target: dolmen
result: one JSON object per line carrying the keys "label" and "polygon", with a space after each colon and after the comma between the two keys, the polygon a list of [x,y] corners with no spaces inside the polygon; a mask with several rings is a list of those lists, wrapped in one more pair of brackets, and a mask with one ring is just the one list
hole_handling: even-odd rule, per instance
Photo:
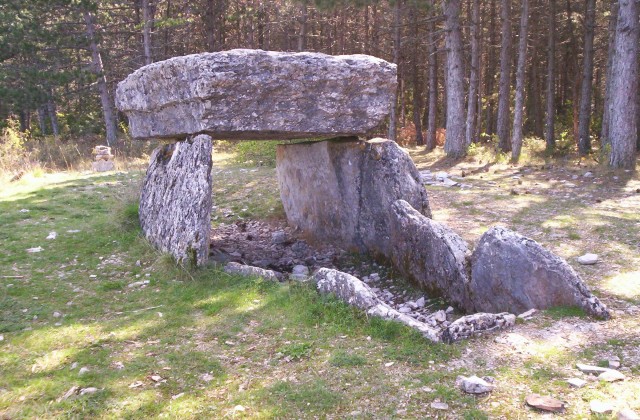
{"label": "dolmen", "polygon": [[[184,264],[204,265],[209,255],[212,197],[212,140],[270,140],[307,139],[307,142],[278,145],[275,170],[288,223],[302,230],[308,239],[336,243],[347,249],[368,254],[391,263],[398,273],[435,295],[439,295],[464,312],[519,313],[533,308],[543,309],[555,306],[578,306],[597,318],[609,318],[608,309],[588,290],[576,272],[567,263],[535,242],[501,227],[486,232],[473,253],[464,240],[445,225],[432,220],[428,197],[419,173],[407,152],[392,141],[378,138],[363,140],[386,120],[397,85],[397,66],[381,59],[364,55],[331,56],[318,53],[289,53],[242,49],[178,57],[144,66],[118,84],[115,105],[128,116],[130,132],[135,139],[159,139],[165,142],[154,150],[141,191],[140,220],[143,233],[152,245]],[[463,334],[467,327],[446,333],[451,337]],[[472,326],[485,321],[474,318],[466,323]]]}

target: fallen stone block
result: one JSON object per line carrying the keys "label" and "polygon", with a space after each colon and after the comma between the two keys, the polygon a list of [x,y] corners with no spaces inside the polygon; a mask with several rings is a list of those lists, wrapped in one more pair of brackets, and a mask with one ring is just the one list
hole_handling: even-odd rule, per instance
{"label": "fallen stone block", "polygon": [[252,266],[242,264],[234,262],[230,262],[225,266],[224,271],[227,273],[234,274],[238,274],[243,276],[252,277],[260,277],[266,280],[273,281],[279,281],[282,276],[282,274],[274,271]]}
{"label": "fallen stone block", "polygon": [[474,375],[469,377],[461,376],[457,377],[456,384],[463,392],[471,394],[482,394],[490,392],[496,387],[484,379]]}
{"label": "fallen stone block", "polygon": [[296,53],[241,49],[176,57],[140,68],[117,85],[116,106],[129,117],[130,134],[137,139],[160,138],[181,139],[189,135],[206,133],[215,139],[247,139],[251,140],[332,137],[365,134],[378,126],[389,114],[391,101],[397,86],[397,66],[381,59],[365,55],[332,56],[308,52]]}
{"label": "fallen stone block", "polygon": [[476,314],[465,316],[455,321],[445,328],[442,334],[442,340],[447,343],[450,343],[475,336],[484,334],[489,332],[507,328],[515,325],[516,316],[509,313],[476,313]]}
{"label": "fallen stone block", "polygon": [[469,263],[470,252],[464,240],[445,225],[430,219],[414,209],[410,204],[403,200],[397,200],[392,205],[389,213],[390,223],[390,242],[392,246],[390,253],[391,260],[395,268],[406,277],[416,283],[430,294],[444,297],[450,303],[463,309],[470,308],[468,291],[471,269]]}
{"label": "fallen stone block", "polygon": [[200,265],[205,264],[208,258],[212,200],[211,172],[212,164],[212,139],[205,135],[198,135],[185,141],[173,144],[167,144],[157,148],[153,151],[141,192],[139,214],[142,231],[147,240],[161,251],[169,253],[179,262]]}
{"label": "fallen stone block", "polygon": [[471,298],[467,311],[504,312],[521,313],[531,308],[544,309],[557,306],[579,306],[588,314],[598,318],[608,319],[610,314],[606,306],[590,293],[580,277],[569,264],[534,241],[502,227],[494,227],[482,236],[472,256],[472,273],[469,293]]}
{"label": "fallen stone block", "polygon": [[311,143],[302,143],[278,146],[276,170],[281,197],[289,224],[298,228],[314,240],[338,243],[344,248],[369,253],[387,258],[393,246],[390,240],[389,227],[389,209],[392,203],[402,198],[427,217],[431,216],[427,194],[421,183],[419,174],[409,155],[394,142],[382,139],[376,139],[364,142],[353,139],[340,139]]}

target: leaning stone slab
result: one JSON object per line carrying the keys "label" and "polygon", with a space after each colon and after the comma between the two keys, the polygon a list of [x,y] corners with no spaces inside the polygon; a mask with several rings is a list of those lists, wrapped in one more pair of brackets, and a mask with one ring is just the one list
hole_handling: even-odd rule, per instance
{"label": "leaning stone slab", "polygon": [[471,270],[469,262],[470,252],[465,241],[445,225],[432,220],[415,210],[410,204],[403,200],[396,200],[389,211],[390,225],[391,260],[394,266],[401,274],[418,284],[425,290],[433,295],[442,296],[450,303],[464,310],[470,307],[468,291]]}
{"label": "leaning stone slab", "polygon": [[388,258],[393,245],[390,241],[389,230],[389,210],[392,203],[399,199],[404,199],[425,216],[431,217],[427,194],[421,183],[419,174],[409,155],[394,142],[382,139],[375,139],[365,142],[352,138],[347,140],[331,140],[319,142],[279,145],[277,149],[277,176],[282,200],[289,224],[301,229],[312,239],[340,244],[344,248],[381,255]]}
{"label": "leaning stone slab", "polygon": [[322,294],[332,294],[344,302],[365,311],[368,315],[379,317],[383,319],[401,323],[417,330],[425,337],[433,341],[440,341],[440,330],[434,328],[413,318],[401,313],[380,301],[370,288],[363,282],[357,278],[346,273],[332,269],[322,268],[315,272],[313,278],[317,285],[318,291]]}
{"label": "leaning stone slab", "polygon": [[444,330],[442,334],[443,342],[450,343],[475,336],[484,334],[488,332],[507,328],[515,325],[516,316],[509,313],[476,313],[476,314],[465,316],[455,321]]}
{"label": "leaning stone slab", "polygon": [[176,57],[140,68],[119,83],[116,94],[116,107],[128,116],[131,135],[136,139],[159,138],[183,138],[188,135],[206,133],[215,139],[285,139],[331,137],[365,134],[378,126],[389,115],[391,100],[396,90],[396,65],[375,57],[364,55],[332,56],[311,52],[295,53],[240,49]]}
{"label": "leaning stone slab", "polygon": [[139,213],[142,230],[147,240],[161,251],[169,253],[182,263],[205,264],[208,258],[212,202],[211,193],[212,143],[211,138],[205,135],[199,135],[178,143],[165,145],[157,148],[153,151],[141,192]]}
{"label": "leaning stone slab", "polygon": [[250,277],[260,277],[266,280],[278,282],[282,274],[274,271],[265,269],[258,267],[246,265],[234,262],[230,262],[225,266],[224,271],[227,273]]}
{"label": "leaning stone slab", "polygon": [[532,308],[544,309],[557,306],[579,306],[587,313],[598,318],[608,319],[610,314],[606,306],[590,293],[580,277],[569,264],[534,241],[502,227],[494,227],[482,236],[472,256],[472,277],[470,287],[473,306],[468,310],[491,312],[506,311],[516,313],[520,313]]}

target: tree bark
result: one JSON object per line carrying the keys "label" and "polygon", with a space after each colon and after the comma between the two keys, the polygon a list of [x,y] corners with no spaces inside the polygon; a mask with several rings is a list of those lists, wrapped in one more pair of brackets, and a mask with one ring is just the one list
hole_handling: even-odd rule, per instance
{"label": "tree bark", "polygon": [[611,152],[609,162],[610,166],[616,168],[635,169],[636,158],[635,154],[638,134],[637,121],[638,91],[638,51],[640,40],[640,30],[638,20],[638,3],[634,0],[619,0],[618,20],[617,22],[614,55],[612,66],[612,88],[610,100],[610,129]]}
{"label": "tree bark", "polygon": [[486,125],[485,132],[490,136],[495,133],[495,122],[494,118],[495,114],[495,100],[494,96],[496,68],[496,56],[495,52],[496,38],[496,26],[495,22],[496,14],[496,0],[491,0],[490,7],[489,32],[488,63],[488,69],[486,73],[486,94],[488,98],[486,109]]}
{"label": "tree bark", "polygon": [[610,112],[612,84],[612,67],[615,48],[615,42],[617,22],[619,5],[617,0],[612,0],[608,30],[609,36],[605,88],[605,93],[604,104],[601,133],[601,152],[604,153],[610,146]]}
{"label": "tree bark", "polygon": [[555,21],[556,17],[555,0],[549,0],[549,17],[548,40],[547,78],[546,101],[546,117],[545,132],[546,150],[551,153],[555,148],[555,62]]}
{"label": "tree bark", "polygon": [[117,139],[117,132],[116,117],[113,106],[113,100],[109,92],[101,56],[99,48],[96,39],[94,21],[92,14],[88,11],[84,11],[84,18],[86,26],[86,31],[92,56],[92,63],[93,71],[97,78],[98,85],[105,124],[107,145],[110,146],[114,145]]}
{"label": "tree bark", "polygon": [[426,149],[430,151],[436,147],[436,138],[437,100],[438,95],[437,66],[437,50],[434,19],[433,13],[429,13],[427,44],[428,57],[428,74],[429,81],[428,106],[427,129]]}
{"label": "tree bark", "polygon": [[465,94],[464,77],[462,32],[460,22],[461,0],[443,0],[443,8],[445,19],[445,41],[447,53],[447,76],[446,80],[447,88],[446,98],[447,109],[445,151],[448,157],[458,158],[466,155],[465,138],[465,109]]}
{"label": "tree bark", "polygon": [[153,61],[152,57],[151,38],[151,30],[152,16],[150,2],[152,0],[142,0],[143,16],[143,39],[144,57],[144,61],[145,65],[150,65]]}
{"label": "tree bark", "polygon": [[479,41],[479,0],[473,0],[471,19],[471,28],[470,32],[471,42],[471,63],[468,101],[467,106],[466,129],[465,143],[467,148],[475,140],[474,136],[476,132],[476,128],[478,99],[479,75],[480,54]]}
{"label": "tree bark", "polygon": [[38,122],[41,136],[46,136],[47,132],[46,119],[46,108],[45,110],[46,105],[45,105],[38,107]]}
{"label": "tree bark", "polygon": [[[394,8],[394,15],[393,32],[394,36],[393,47],[393,61],[399,68],[400,41],[401,41],[400,27],[401,15],[401,0],[396,0]],[[388,139],[395,141],[396,139],[396,133],[398,97],[398,92],[397,90],[392,99],[388,135]],[[398,78],[401,79],[400,67],[398,70]],[[401,86],[399,82],[397,86]]]}
{"label": "tree bark", "polygon": [[593,77],[594,45],[595,7],[596,7],[595,0],[586,0],[584,45],[583,68],[581,88],[581,96],[579,113],[578,138],[578,147],[580,154],[584,155],[590,152],[591,148],[590,134],[591,108]]}
{"label": "tree bark", "polygon": [[307,48],[307,17],[308,13],[307,0],[304,0],[301,8],[300,27],[298,41],[298,51],[305,51]]}
{"label": "tree bark", "polygon": [[412,10],[412,42],[413,46],[412,69],[413,98],[412,111],[413,120],[416,132],[416,144],[420,146],[424,145],[424,139],[422,131],[421,110],[421,94],[418,64],[419,54],[418,43],[418,11],[415,6]]}
{"label": "tree bark", "polygon": [[501,0],[501,7],[502,35],[500,61],[500,70],[497,123],[497,132],[499,140],[498,149],[504,152],[508,152],[511,148],[511,144],[509,134],[510,112],[509,107],[511,78],[512,50],[511,11],[511,7],[510,0]]}
{"label": "tree bark", "polygon": [[59,135],[59,124],[57,115],[57,111],[55,103],[51,95],[47,102],[47,109],[51,123],[52,133],[56,139]]}
{"label": "tree bark", "polygon": [[522,0],[522,7],[519,40],[518,62],[517,65],[514,116],[512,141],[512,161],[517,162],[520,156],[522,144],[524,108],[525,78],[525,70],[527,55],[528,22],[529,10],[528,0]]}

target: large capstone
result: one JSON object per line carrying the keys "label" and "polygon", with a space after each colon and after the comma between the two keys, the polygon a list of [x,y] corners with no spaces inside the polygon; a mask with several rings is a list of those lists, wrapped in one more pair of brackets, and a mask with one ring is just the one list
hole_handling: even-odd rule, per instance
{"label": "large capstone", "polygon": [[207,262],[209,249],[209,235],[211,226],[212,192],[211,182],[212,156],[212,139],[205,135],[198,135],[184,141],[159,147],[153,151],[141,193],[139,214],[142,230],[147,240],[161,251],[169,253],[180,262],[200,265]]}
{"label": "large capstone", "polygon": [[364,142],[354,138],[350,140],[333,140],[318,142],[279,145],[277,149],[277,175],[281,196],[288,222],[303,231],[312,239],[339,244],[345,248],[388,258],[393,247],[389,234],[391,205],[398,199],[403,199],[425,216],[431,217],[427,194],[421,182],[419,174],[409,155],[394,142],[383,139],[375,139]]}
{"label": "large capstone", "polygon": [[444,297],[448,302],[457,306],[463,310],[468,310],[470,297],[468,292],[471,270],[469,258],[470,254],[466,243],[463,239],[444,224],[431,220],[413,208],[410,204],[403,200],[397,200],[390,208],[390,242],[392,246],[391,257],[394,266],[402,275],[418,284],[422,288],[433,295]]}
{"label": "large capstone", "polygon": [[183,138],[188,135],[206,133],[215,139],[285,139],[331,137],[365,134],[378,126],[389,114],[391,101],[396,89],[396,65],[375,57],[364,55],[331,56],[318,53],[292,53],[242,49],[228,51],[191,55],[173,58],[142,67],[119,83],[116,94],[116,107],[128,116],[130,133],[136,139],[159,138]]}
{"label": "large capstone", "polygon": [[482,236],[472,256],[472,276],[470,286],[470,292],[472,299],[472,306],[469,310],[488,312],[502,312],[521,313],[533,308],[542,309],[558,306],[578,306],[592,316],[607,319],[610,315],[605,305],[592,295],[579,276],[568,263],[534,241],[502,227],[494,227]]}

